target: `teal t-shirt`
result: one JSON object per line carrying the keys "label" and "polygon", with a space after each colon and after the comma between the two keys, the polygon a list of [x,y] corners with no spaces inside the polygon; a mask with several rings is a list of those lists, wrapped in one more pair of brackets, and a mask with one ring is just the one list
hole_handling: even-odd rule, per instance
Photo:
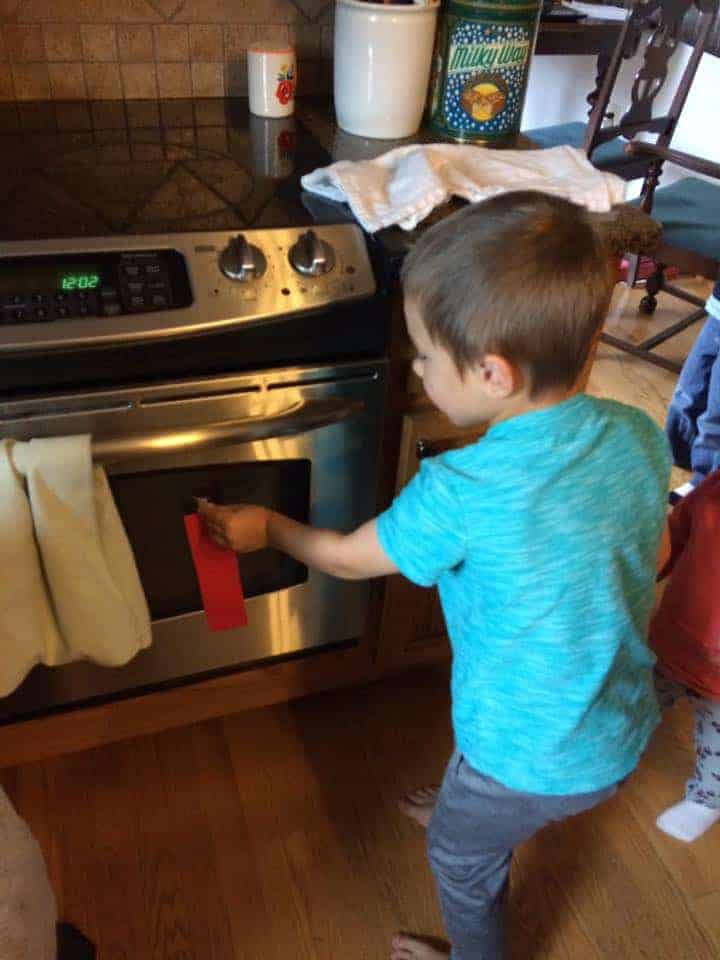
{"label": "teal t-shirt", "polygon": [[574,794],[598,790],[623,778],[635,767],[659,718],[652,680],[653,657],[644,640],[654,596],[656,557],[665,516],[670,463],[665,435],[641,410],[579,394],[562,403],[500,422],[476,443],[424,461],[419,472],[377,522],[382,548],[405,576],[421,586],[438,585],[453,652],[452,715],[456,744],[471,766],[512,789],[543,794]]}

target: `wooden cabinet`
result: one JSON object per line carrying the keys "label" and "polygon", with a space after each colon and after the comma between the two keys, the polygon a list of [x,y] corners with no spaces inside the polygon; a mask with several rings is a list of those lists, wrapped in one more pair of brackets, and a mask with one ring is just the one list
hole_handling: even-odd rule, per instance
{"label": "wooden cabinet", "polygon": [[[378,651],[378,667],[382,670],[398,669],[415,664],[440,660],[450,655],[445,625],[437,590],[418,587],[401,576],[388,577],[386,585]],[[425,446],[429,456],[471,442],[481,436],[481,431],[464,429],[453,426],[443,415],[433,409],[419,409],[403,416],[396,489],[401,490],[419,468],[419,446]]]}

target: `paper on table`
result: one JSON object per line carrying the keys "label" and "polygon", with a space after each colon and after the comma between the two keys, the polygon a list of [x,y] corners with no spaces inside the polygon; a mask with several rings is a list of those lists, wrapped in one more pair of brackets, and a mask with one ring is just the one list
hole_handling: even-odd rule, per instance
{"label": "paper on table", "polygon": [[248,622],[241,579],[236,555],[230,550],[219,547],[209,536],[198,514],[186,514],[184,520],[186,532],[191,551],[208,625],[213,632],[247,626]]}

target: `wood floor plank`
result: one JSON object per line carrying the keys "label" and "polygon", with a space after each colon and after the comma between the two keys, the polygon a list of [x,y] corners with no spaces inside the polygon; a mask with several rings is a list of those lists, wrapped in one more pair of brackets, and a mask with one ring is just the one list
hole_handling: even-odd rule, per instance
{"label": "wood floor plank", "polygon": [[571,908],[566,895],[551,867],[553,856],[550,837],[542,833],[522,846],[516,853],[511,874],[511,894],[509,914],[509,927],[508,960],[525,960],[530,957],[535,960],[600,960],[602,954],[588,935],[576,914]]}
{"label": "wood floor plank", "polygon": [[271,736],[275,720],[272,711],[259,711],[251,716],[229,718],[222,723],[232,763],[238,798],[247,828],[247,854],[256,873],[262,898],[273,921],[267,933],[266,955],[276,960],[286,956],[291,944],[295,957],[311,960],[316,956],[314,937],[306,901],[306,885],[297,883],[286,841],[302,820],[297,810],[302,809],[301,799],[309,789],[302,778],[288,788],[273,783],[272,770],[282,764],[282,752],[279,756],[277,737]]}
{"label": "wood floor plank", "polygon": [[693,844],[687,844],[669,837],[656,827],[655,820],[663,810],[682,799],[686,780],[692,771],[694,763],[694,748],[692,734],[692,715],[687,703],[681,703],[666,713],[660,730],[653,740],[636,773],[628,784],[626,798],[646,837],[690,903],[720,889],[720,830],[714,828]]}
{"label": "wood floor plank", "polygon": [[[402,791],[439,778],[452,745],[448,719],[447,671],[440,669],[410,674],[360,690],[340,692],[111,746],[4,773],[3,783],[50,853],[66,916],[98,942],[101,960],[331,960],[344,957],[371,960],[386,957],[389,938],[397,928],[441,935],[442,924],[426,858],[424,832],[398,814],[395,800]],[[718,956],[720,866],[715,835],[688,848],[659,836],[654,826],[655,811],[681,790],[690,742],[682,708],[660,730],[641,768],[617,798],[597,810],[546,830],[521,849],[513,874],[511,960],[712,960]]]}
{"label": "wood floor plank", "polygon": [[700,922],[714,946],[713,957],[720,957],[720,888],[703,896],[694,901],[692,905],[693,912]]}
{"label": "wood floor plank", "polygon": [[217,893],[227,913],[232,941],[232,956],[236,960],[255,960],[259,955],[272,960],[281,956],[272,947],[274,939],[270,934],[276,919],[263,896],[258,865],[251,853],[252,842],[233,770],[230,754],[221,722],[197,725],[191,728],[192,748],[203,786],[198,800],[208,827],[218,886]]}
{"label": "wood floor plank", "polygon": [[555,853],[552,864],[558,879],[586,932],[605,957],[637,957],[652,956],[658,960],[713,960],[712,944],[693,916],[683,893],[645,836],[622,789],[618,795],[594,811],[551,827],[548,832],[555,837]]}
{"label": "wood floor plank", "polygon": [[151,905],[152,931],[151,949],[146,956],[155,960],[176,954],[186,960],[220,960],[232,955],[232,941],[227,911],[217,896],[218,882],[212,851],[211,836],[204,816],[200,799],[206,790],[202,768],[196,765],[193,752],[189,747],[189,732],[173,730],[147,741],[137,741],[133,752],[134,762],[141,775],[135,778],[136,791],[144,806],[140,827],[144,880],[147,902]]}

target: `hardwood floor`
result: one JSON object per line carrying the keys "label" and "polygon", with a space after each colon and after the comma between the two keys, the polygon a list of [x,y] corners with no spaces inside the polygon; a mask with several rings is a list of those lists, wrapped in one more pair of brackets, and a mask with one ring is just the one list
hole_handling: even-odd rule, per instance
{"label": "hardwood floor", "polygon": [[[395,812],[396,796],[417,785],[438,780],[451,746],[446,670],[434,667],[355,690],[344,690],[2,772],[0,779],[42,843],[64,917],[81,927],[99,946],[99,960],[372,960],[387,957],[389,937],[397,928],[443,934],[421,830]],[[615,798],[597,810],[547,829],[521,850],[514,868],[511,960],[708,960],[720,956],[720,826],[691,847],[669,839],[654,827],[655,815],[679,797],[692,764],[688,711],[682,704],[666,717],[638,771]],[[590,382],[591,391],[640,404],[662,422],[675,379],[668,373],[602,347]],[[633,323],[630,309],[610,322]]]}
{"label": "hardwood floor", "polygon": [[[443,933],[419,828],[396,813],[395,797],[417,784],[437,781],[450,748],[446,671],[436,667],[362,689],[327,694],[5,772],[2,780],[43,845],[65,917],[80,926],[100,945],[100,960],[369,960],[387,956],[389,938],[396,929]],[[687,711],[680,707],[668,716],[638,772],[615,799],[595,811],[546,830],[521,850],[514,870],[512,960],[709,960],[720,955],[720,829],[689,848],[659,833],[653,823],[658,812],[679,797],[691,763]]]}

